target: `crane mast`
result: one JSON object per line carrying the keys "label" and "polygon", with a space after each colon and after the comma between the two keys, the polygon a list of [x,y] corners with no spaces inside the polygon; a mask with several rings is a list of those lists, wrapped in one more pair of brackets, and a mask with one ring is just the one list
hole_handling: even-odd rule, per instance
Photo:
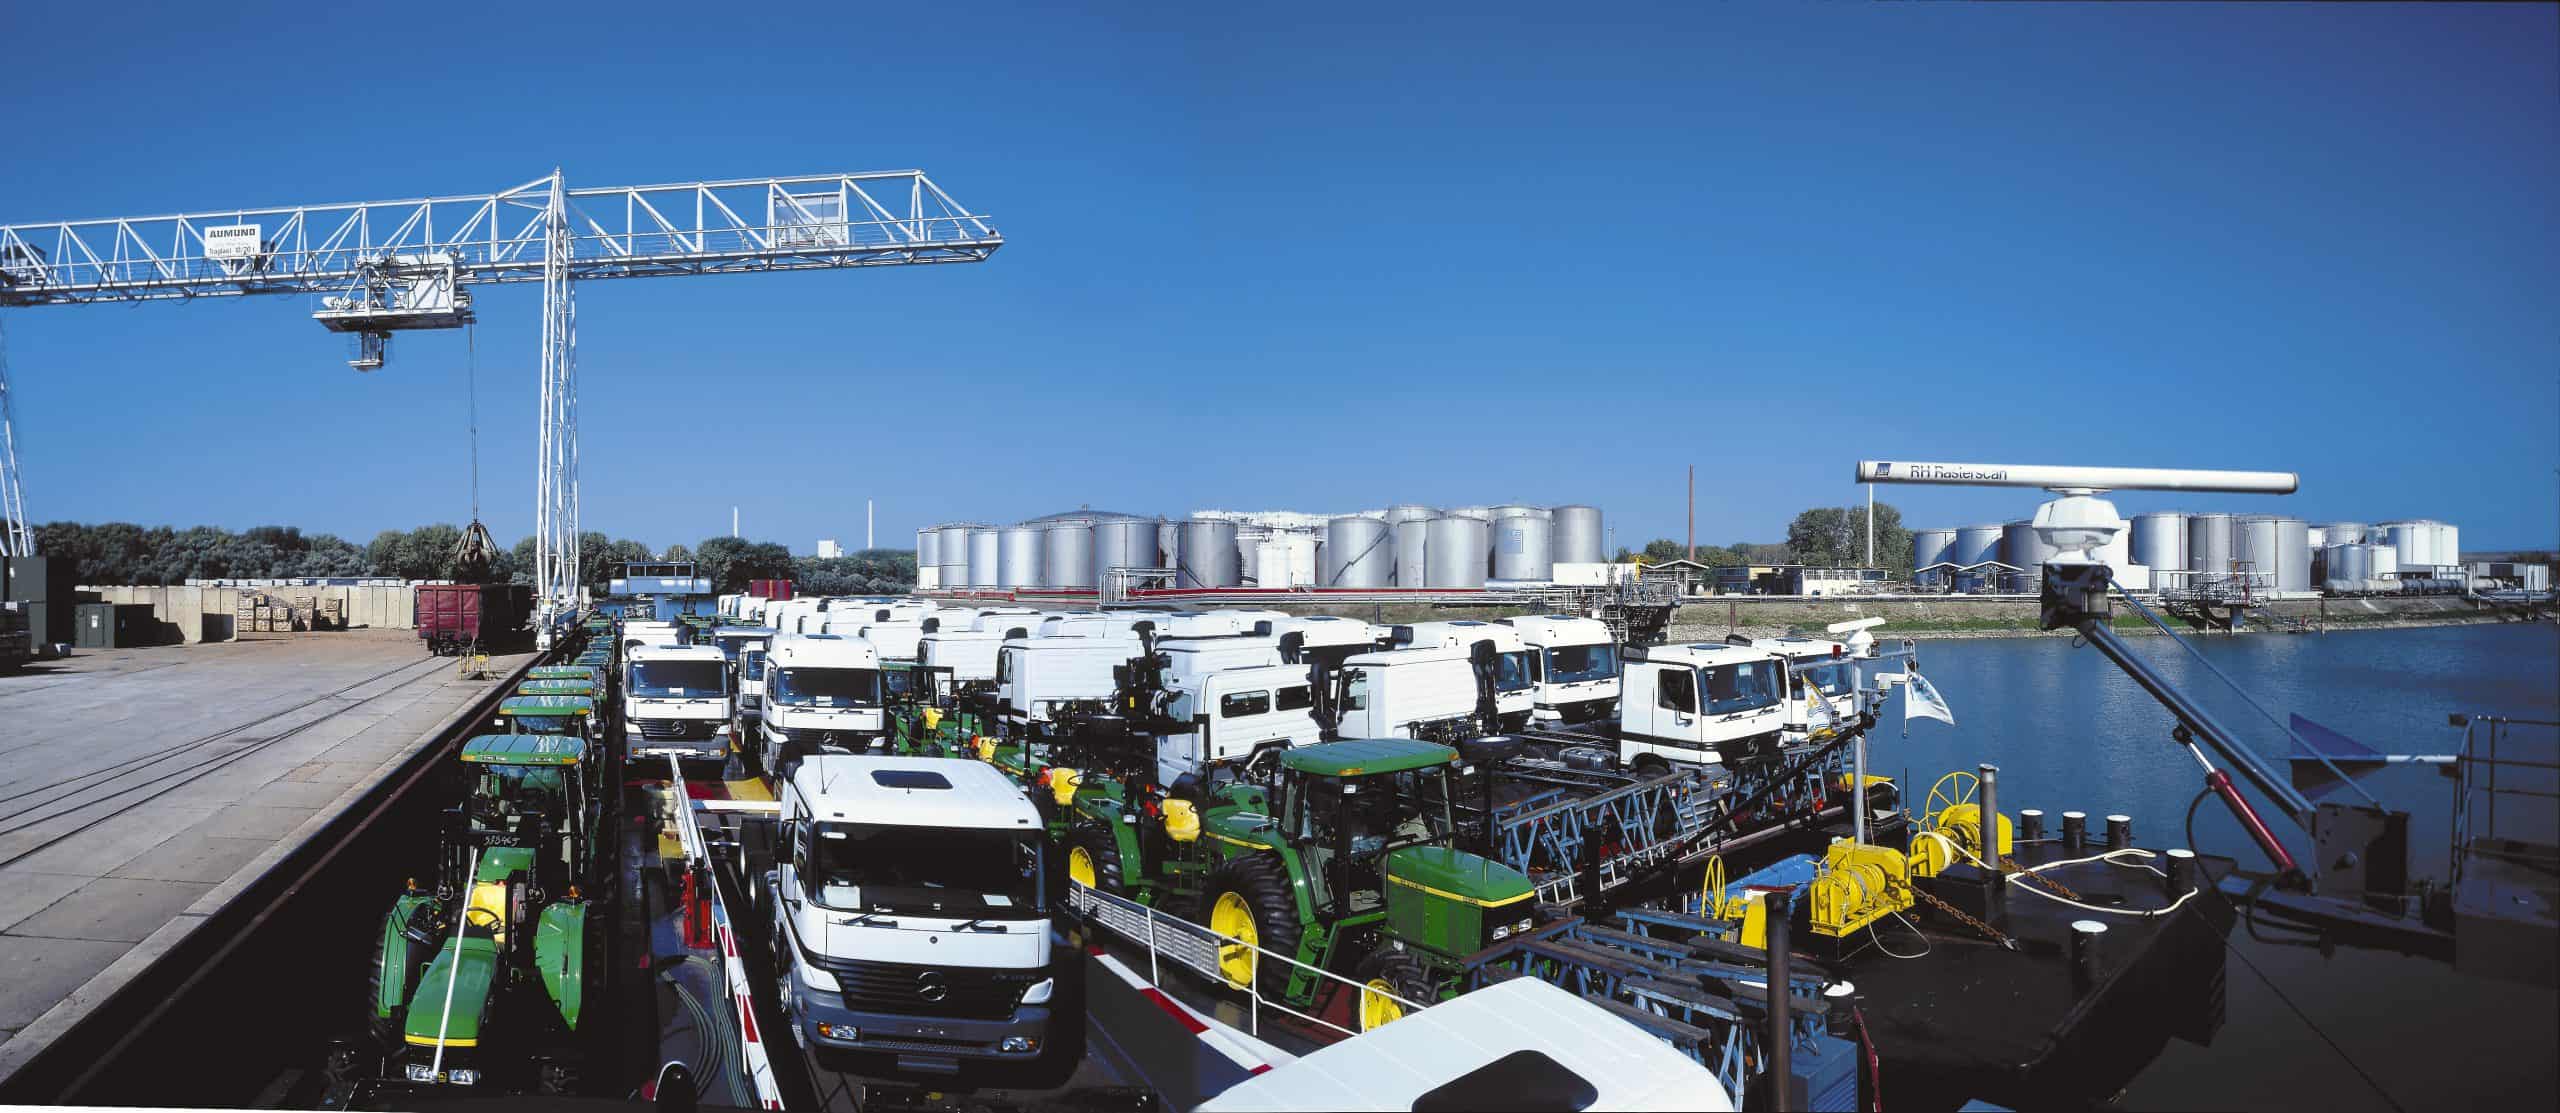
{"label": "crane mast", "polygon": [[[0,308],[299,294],[319,298],[314,320],[355,340],[354,369],[367,372],[384,366],[394,332],[462,327],[475,321],[472,286],[539,282],[543,289],[536,491],[536,589],[544,640],[580,603],[575,286],[583,281],[985,261],[1004,243],[988,218],[957,203],[921,171],[912,170],[572,189],[557,171],[512,189],[488,194],[0,226]],[[28,548],[8,418],[5,367],[0,371],[0,538],[12,553]]]}

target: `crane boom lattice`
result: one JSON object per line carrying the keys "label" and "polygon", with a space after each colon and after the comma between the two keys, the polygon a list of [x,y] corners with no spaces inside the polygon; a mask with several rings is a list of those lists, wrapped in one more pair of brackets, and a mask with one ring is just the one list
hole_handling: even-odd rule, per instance
{"label": "crane boom lattice", "polygon": [[[381,368],[392,332],[459,327],[475,321],[470,288],[478,284],[540,282],[543,294],[535,575],[546,632],[577,607],[580,582],[574,288],[584,281],[985,261],[1004,243],[987,217],[961,206],[918,170],[572,189],[558,172],[497,193],[375,202],[206,211],[150,217],[0,225],[0,308],[299,294],[321,298],[314,316],[325,328],[357,337],[356,369]],[[0,548],[29,550],[9,440],[5,370],[0,375]]]}

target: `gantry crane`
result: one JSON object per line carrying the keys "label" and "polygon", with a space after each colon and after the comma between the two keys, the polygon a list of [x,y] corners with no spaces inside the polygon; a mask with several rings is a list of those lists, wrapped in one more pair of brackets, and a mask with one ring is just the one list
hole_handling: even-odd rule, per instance
{"label": "gantry crane", "polygon": [[[1004,243],[986,216],[969,212],[918,170],[573,189],[558,172],[496,194],[0,226],[0,309],[274,294],[318,295],[315,321],[356,338],[356,370],[382,367],[393,331],[460,327],[474,322],[471,287],[482,283],[542,283],[535,585],[544,642],[577,607],[580,581],[574,291],[578,281],[984,261]],[[0,364],[0,543],[10,553],[30,552],[8,417],[5,364]]]}

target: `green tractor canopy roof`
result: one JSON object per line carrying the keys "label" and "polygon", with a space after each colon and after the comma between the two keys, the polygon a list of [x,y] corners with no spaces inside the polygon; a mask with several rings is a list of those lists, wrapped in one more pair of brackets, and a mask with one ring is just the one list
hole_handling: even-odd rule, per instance
{"label": "green tractor canopy roof", "polygon": [[562,665],[541,666],[528,670],[527,677],[531,680],[583,680],[592,682],[594,678],[594,671],[589,665]]}
{"label": "green tractor canopy roof", "polygon": [[509,697],[500,703],[498,710],[499,715],[530,716],[592,715],[594,706],[593,700],[584,696],[556,695],[521,695]]}
{"label": "green tractor canopy roof", "polygon": [[1456,761],[1456,751],[1440,744],[1410,739],[1354,739],[1291,748],[1282,754],[1283,767],[1303,774],[1340,777],[1393,773],[1438,766]]}
{"label": "green tractor canopy roof", "polygon": [[591,678],[561,679],[547,679],[528,679],[518,686],[516,694],[527,696],[553,695],[574,696],[591,696],[594,691],[594,684]]}
{"label": "green tractor canopy roof", "polygon": [[585,743],[574,736],[539,734],[488,734],[471,737],[464,743],[460,757],[463,762],[478,764],[532,766],[564,766],[578,764],[585,756]]}

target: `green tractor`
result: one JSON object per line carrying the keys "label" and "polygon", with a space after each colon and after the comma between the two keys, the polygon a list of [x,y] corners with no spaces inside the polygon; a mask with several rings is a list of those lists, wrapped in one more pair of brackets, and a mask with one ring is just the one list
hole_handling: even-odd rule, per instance
{"label": "green tractor", "polygon": [[450,811],[432,890],[411,883],[384,918],[375,945],[368,1013],[381,1069],[368,1080],[352,1047],[332,1059],[333,1083],[347,1087],[463,1085],[494,1090],[562,1094],[576,1091],[581,1027],[603,985],[603,916],[590,894],[610,893],[613,875],[604,803],[611,792],[595,749],[578,737],[534,734],[477,735],[463,743],[459,764],[469,783],[462,805]]}
{"label": "green tractor", "polygon": [[597,694],[595,685],[591,679],[571,679],[529,678],[519,683],[515,693],[520,696],[576,696],[593,698]]}
{"label": "green tractor", "polygon": [[601,737],[595,720],[596,703],[592,697],[576,695],[513,695],[501,701],[497,711],[496,727],[507,733],[526,734],[569,735],[578,738],[592,749]]}
{"label": "green tractor", "polygon": [[913,756],[973,757],[971,742],[993,732],[979,711],[954,699],[951,669],[905,661],[883,660],[881,670],[889,740],[894,753]]}
{"label": "green tractor", "polygon": [[1133,797],[1122,778],[1098,777],[1087,783],[1072,770],[1051,769],[1046,776],[1053,793],[1072,796],[1066,839],[1067,877],[1084,885],[1163,907],[1190,908],[1192,919],[1224,937],[1293,959],[1302,966],[1257,957],[1246,945],[1222,947],[1218,961],[1224,980],[1307,1012],[1324,1008],[1335,984],[1307,967],[1347,977],[1364,986],[1352,1018],[1361,1031],[1401,1018],[1405,1001],[1429,1004],[1455,993],[1466,957],[1532,926],[1534,888],[1528,877],[1501,863],[1455,848],[1454,772],[1459,755],[1447,746],[1410,739],[1363,739],[1296,747],[1281,753],[1268,785],[1229,782],[1209,792],[1204,814],[1195,814],[1191,801],[1141,790]]}

